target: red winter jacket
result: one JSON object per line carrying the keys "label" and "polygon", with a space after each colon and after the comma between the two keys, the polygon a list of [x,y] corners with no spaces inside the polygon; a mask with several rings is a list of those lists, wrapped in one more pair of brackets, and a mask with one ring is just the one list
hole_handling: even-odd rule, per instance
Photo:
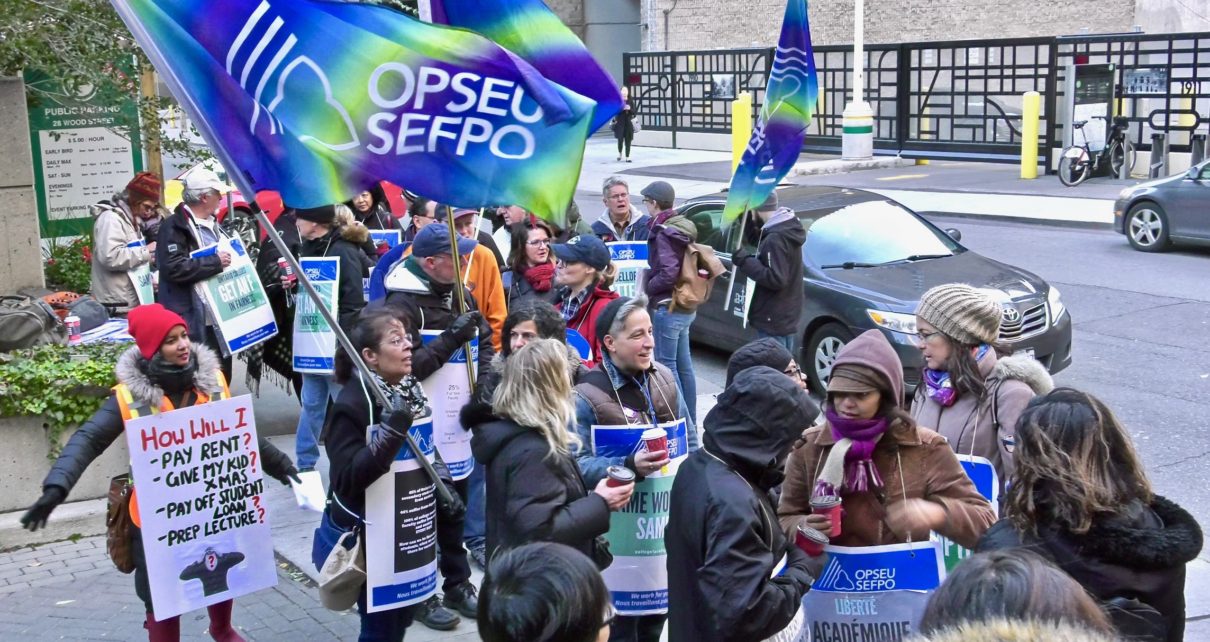
{"label": "red winter jacket", "polygon": [[[588,341],[592,354],[592,359],[584,361],[585,366],[591,369],[601,362],[603,347],[599,343],[596,337],[596,321],[603,308],[612,300],[619,298],[619,294],[598,285],[590,293],[571,320],[567,324],[568,329],[576,330]],[[555,307],[562,311],[564,298],[560,297]]]}

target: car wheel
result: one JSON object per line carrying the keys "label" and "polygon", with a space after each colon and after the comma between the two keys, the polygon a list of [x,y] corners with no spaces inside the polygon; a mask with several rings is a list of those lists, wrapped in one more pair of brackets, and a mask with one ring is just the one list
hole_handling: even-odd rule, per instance
{"label": "car wheel", "polygon": [[853,334],[843,325],[836,323],[827,323],[816,330],[806,343],[807,347],[804,357],[804,364],[808,373],[812,390],[818,391],[822,394],[826,389],[827,382],[839,350],[853,338]]}
{"label": "car wheel", "polygon": [[1162,207],[1152,202],[1143,202],[1135,205],[1128,211],[1126,223],[1126,235],[1132,247],[1142,252],[1159,252],[1169,248],[1169,233],[1166,216]]}

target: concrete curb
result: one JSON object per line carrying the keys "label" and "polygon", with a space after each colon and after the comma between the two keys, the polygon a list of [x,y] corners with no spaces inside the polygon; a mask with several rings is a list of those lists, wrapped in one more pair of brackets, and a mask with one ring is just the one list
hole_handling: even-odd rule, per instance
{"label": "concrete curb", "polygon": [[938,211],[920,211],[916,212],[930,220],[934,218],[943,218],[969,220],[976,221],[981,220],[1042,226],[1103,231],[1113,231],[1113,224],[1082,221],[1076,221],[1009,216],[992,214],[948,212]]}
{"label": "concrete curb", "polygon": [[797,163],[792,169],[789,176],[807,176],[846,173],[854,171],[892,168],[913,165],[914,161],[896,156],[892,157],[877,157],[867,160],[846,160],[834,159]]}
{"label": "concrete curb", "polygon": [[32,533],[20,525],[20,518],[26,511],[22,510],[6,513],[0,513],[0,551],[6,551],[11,549],[42,544],[74,538],[101,535],[105,534],[106,499],[94,499],[77,502],[65,503],[55,509],[45,527]]}

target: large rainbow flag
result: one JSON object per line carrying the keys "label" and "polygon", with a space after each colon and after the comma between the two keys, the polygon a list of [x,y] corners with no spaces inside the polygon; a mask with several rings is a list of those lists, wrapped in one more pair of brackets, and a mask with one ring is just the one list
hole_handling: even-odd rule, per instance
{"label": "large rainbow flag", "polygon": [[306,207],[342,201],[384,178],[437,201],[475,207],[498,203],[516,203],[549,220],[560,221],[575,189],[595,102],[548,80],[530,64],[480,34],[421,22],[396,11],[374,5],[310,0],[111,0],[128,27],[213,145],[221,146],[254,189],[278,190],[288,205]]}
{"label": "large rainbow flag", "polygon": [[783,25],[762,107],[748,145],[732,178],[723,217],[723,223],[732,222],[745,211],[757,207],[768,197],[797,161],[806,131],[814,111],[818,95],[818,83],[809,30],[806,0],[788,0],[783,21]]}

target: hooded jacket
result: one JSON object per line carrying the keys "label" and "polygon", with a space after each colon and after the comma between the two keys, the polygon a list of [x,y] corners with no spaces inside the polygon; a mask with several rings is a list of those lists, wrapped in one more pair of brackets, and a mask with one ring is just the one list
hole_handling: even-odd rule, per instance
{"label": "hooded jacket", "polygon": [[357,224],[333,229],[322,237],[314,239],[303,239],[299,247],[299,258],[320,257],[339,257],[340,272],[337,293],[337,312],[338,322],[346,334],[351,333],[359,312],[365,305],[363,281],[368,272],[362,259],[363,253],[360,245],[369,239],[368,229],[364,225]]}
{"label": "hooded jacket", "polygon": [[[156,249],[156,261],[160,274],[158,300],[165,308],[178,314],[185,320],[195,343],[201,343],[205,339],[206,317],[203,304],[194,291],[193,284],[220,274],[224,270],[220,258],[217,254],[195,258],[190,258],[190,253],[200,248],[200,242],[193,228],[193,215],[186,204],[181,203],[172,215],[161,224]],[[216,231],[220,227],[215,223]]]}
{"label": "hooded jacket", "polygon": [[463,418],[473,430],[471,445],[475,460],[486,467],[486,549],[489,560],[498,550],[514,548],[530,542],[547,541],[565,544],[591,557],[594,539],[609,530],[610,511],[603,497],[589,491],[571,454],[552,452],[550,445],[536,430],[488,414],[470,415],[464,414]]}
{"label": "hooded jacket", "polygon": [[737,269],[756,283],[748,319],[754,328],[776,336],[797,334],[804,298],[802,279],[804,273],[802,248],[806,238],[806,232],[796,214],[788,208],[780,208],[760,230],[756,256],[738,251],[732,260]]}
{"label": "hooded jacket", "polygon": [[[1202,549],[1203,539],[1202,532],[1195,518],[1175,503],[1156,495],[1150,506],[1137,505],[1125,506],[1120,514],[1098,518],[1086,534],[1077,535],[1038,523],[1038,534],[1019,532],[1009,519],[1003,519],[992,527],[978,543],[976,552],[1021,547],[1026,548],[1042,555],[1064,570],[1102,603],[1116,597],[1133,598],[1159,611],[1166,623],[1166,630],[1150,629],[1151,639],[1175,642],[1184,639],[1186,564],[1196,558]],[[1111,619],[1121,628],[1120,614],[1110,609]]]}
{"label": "hooded jacket", "polygon": [[[587,297],[566,324],[567,329],[576,331],[588,342],[591,352],[591,358],[582,362],[590,369],[595,367],[601,362],[604,352],[604,348],[597,339],[596,326],[597,320],[604,307],[621,295],[598,284],[593,286]],[[569,289],[564,287],[555,306],[561,313],[566,302]]]}
{"label": "hooded jacket", "polygon": [[1033,358],[1023,355],[999,358],[993,348],[977,363],[989,393],[982,401],[971,395],[960,395],[952,406],[944,407],[927,396],[927,387],[923,384],[917,387],[910,413],[919,424],[932,427],[949,441],[951,448],[958,453],[983,457],[991,461],[996,470],[1002,490],[1012,474],[1012,452],[1015,441],[1015,425],[1025,407],[1035,396],[1049,392],[1054,386],[1052,378],[1043,366]]}
{"label": "hooded jacket", "polygon": [[607,208],[598,219],[591,224],[591,232],[607,243],[617,241],[644,241],[649,240],[651,216],[644,214],[640,214],[631,204],[628,225],[623,229],[620,238]]}
{"label": "hooded jacket", "polygon": [[[819,412],[809,397],[782,373],[762,366],[746,370],[718,397],[718,403],[705,418],[704,446],[680,465],[671,492],[669,520],[665,531],[669,585],[669,639],[675,640],[752,642],[765,639],[785,628],[797,612],[812,579],[807,569],[808,557],[781,533],[768,493],[780,480],[786,455],[800,434],[803,419]],[[779,574],[775,570],[783,561],[786,567]]]}
{"label": "hooded jacket", "polygon": [[[979,494],[943,437],[931,430],[895,420],[876,444],[872,460],[885,485],[882,489],[854,492],[841,491],[844,511],[840,536],[831,543],[843,546],[869,546],[907,542],[909,534],[914,542],[928,539],[928,531],[908,533],[891,531],[886,519],[889,507],[900,500],[921,498],[938,503],[946,509],[947,521],[937,532],[970,549],[995,519],[990,503]],[[781,525],[787,534],[793,534],[811,512],[810,501],[818,477],[836,441],[827,420],[803,433],[804,444],[789,456],[778,512]],[[833,367],[846,364],[869,367],[887,381],[896,399],[903,398],[903,380],[901,362],[881,331],[870,329],[845,346],[838,355]]]}
{"label": "hooded jacket", "polygon": [[[124,431],[124,424],[116,394],[111,394],[93,416],[72,435],[43,481],[43,489],[54,485],[68,494],[88,466],[110,446]],[[154,408],[158,408],[165,394],[162,388],[144,372],[146,364],[137,346],[132,346],[118,358],[115,370],[117,380],[128,387],[133,398]],[[192,348],[198,363],[193,386],[213,397],[222,391],[218,376],[221,364],[216,354],[206,346],[193,344]],[[294,468],[289,457],[262,437],[259,441],[260,457],[267,474],[281,481]]]}
{"label": "hooded jacket", "polygon": [[151,261],[152,256],[146,247],[128,247],[129,243],[144,240],[139,224],[126,201],[115,195],[111,201],[102,201],[88,208],[94,219],[91,270],[91,293],[96,300],[122,314],[139,304],[137,293],[129,272]]}
{"label": "hooded jacket", "polygon": [[672,209],[659,212],[651,223],[651,234],[648,239],[648,261],[650,268],[644,283],[644,290],[649,299],[651,308],[666,303],[671,299],[673,290],[680,276],[681,267],[688,244],[697,242],[698,228],[685,216]]}

